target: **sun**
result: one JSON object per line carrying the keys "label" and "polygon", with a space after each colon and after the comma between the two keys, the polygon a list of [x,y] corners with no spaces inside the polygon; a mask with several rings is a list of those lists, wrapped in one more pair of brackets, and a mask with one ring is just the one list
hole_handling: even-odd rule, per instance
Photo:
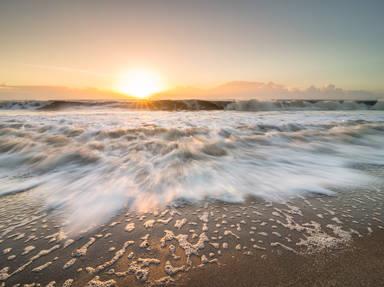
{"label": "sun", "polygon": [[135,69],[124,73],[120,76],[116,86],[116,90],[122,93],[139,98],[143,99],[148,97],[165,89],[165,86],[161,78],[158,74],[154,72],[149,70],[139,69]]}

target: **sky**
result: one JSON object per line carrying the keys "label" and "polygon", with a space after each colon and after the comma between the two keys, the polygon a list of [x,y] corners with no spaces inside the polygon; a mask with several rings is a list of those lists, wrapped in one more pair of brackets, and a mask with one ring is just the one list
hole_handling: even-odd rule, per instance
{"label": "sky", "polygon": [[180,0],[127,1],[71,0],[60,1],[42,0],[0,0],[0,85],[33,85],[79,87],[91,87],[103,89],[113,89],[119,76],[129,69],[147,69],[159,73],[168,87],[179,86],[211,86],[233,80],[275,82],[289,87],[304,88],[314,85],[319,87],[331,84],[344,89],[384,92],[384,0],[361,1],[349,0],[344,1],[336,0],[313,1],[309,0],[274,1]]}

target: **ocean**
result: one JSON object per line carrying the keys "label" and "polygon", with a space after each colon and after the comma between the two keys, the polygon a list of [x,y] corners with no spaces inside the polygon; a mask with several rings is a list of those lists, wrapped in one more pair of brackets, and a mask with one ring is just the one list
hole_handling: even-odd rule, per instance
{"label": "ocean", "polygon": [[274,202],[283,202],[295,197],[311,194],[335,195],[335,188],[363,186],[374,180],[373,176],[363,171],[366,166],[384,166],[384,114],[379,108],[383,106],[381,102],[306,102],[302,101],[266,102],[251,101],[241,102],[167,101],[162,103],[102,102],[37,101],[33,102],[9,102],[0,104],[0,195],[30,191],[44,202],[47,210],[58,209],[63,211],[65,219],[79,230],[91,224],[103,224],[125,207],[143,212],[177,202],[199,202],[207,199],[228,202],[242,202],[250,195]]}

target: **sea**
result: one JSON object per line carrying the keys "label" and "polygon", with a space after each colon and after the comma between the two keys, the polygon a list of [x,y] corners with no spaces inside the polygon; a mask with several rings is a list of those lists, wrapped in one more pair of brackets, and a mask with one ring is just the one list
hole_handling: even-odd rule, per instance
{"label": "sea", "polygon": [[384,101],[313,101],[293,100],[261,102],[256,100],[242,101],[229,101],[172,100],[168,101],[9,101],[0,103],[0,196],[26,192],[33,194],[43,203],[47,210],[60,209],[68,221],[83,225],[106,222],[121,210],[128,207],[137,211],[145,211],[180,202],[199,202],[206,200],[239,203],[250,197],[258,197],[271,202],[283,202],[293,198],[313,194],[336,196],[338,189],[358,188],[378,179],[372,174],[365,171],[370,167],[382,168],[384,164]]}

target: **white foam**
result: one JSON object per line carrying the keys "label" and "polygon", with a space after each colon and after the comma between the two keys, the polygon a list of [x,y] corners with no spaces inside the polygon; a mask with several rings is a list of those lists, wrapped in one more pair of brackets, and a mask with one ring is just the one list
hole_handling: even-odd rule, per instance
{"label": "white foam", "polygon": [[[231,202],[240,202],[251,195],[274,201],[282,201],[311,192],[330,195],[334,193],[329,186],[355,186],[371,180],[368,176],[350,167],[355,164],[384,164],[384,115],[373,111],[351,112],[319,112],[295,113],[291,112],[241,113],[226,111],[189,113],[185,112],[127,112],[105,110],[101,113],[92,111],[45,112],[0,112],[0,195],[27,191],[39,198],[43,198],[47,209],[61,209],[66,222],[65,231],[69,234],[92,228],[107,221],[123,208],[128,207],[140,211],[153,210],[178,200],[200,201],[208,198]],[[203,212],[199,215],[204,224],[208,220],[209,214]],[[158,223],[167,224],[169,218],[156,219]],[[163,217],[170,211],[166,209],[159,217]],[[3,232],[3,236],[12,231],[14,227]],[[152,221],[146,221],[149,229]]]}

